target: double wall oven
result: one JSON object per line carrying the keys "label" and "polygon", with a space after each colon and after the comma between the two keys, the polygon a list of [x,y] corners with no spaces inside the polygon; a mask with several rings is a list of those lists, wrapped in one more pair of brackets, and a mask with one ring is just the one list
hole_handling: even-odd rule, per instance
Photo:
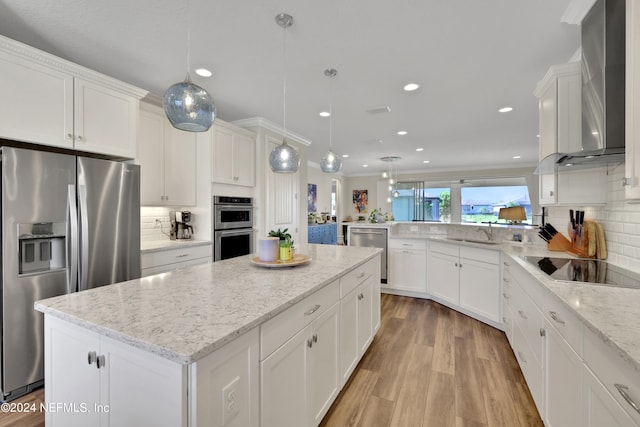
{"label": "double wall oven", "polygon": [[218,261],[252,253],[253,251],[254,230],[253,225],[253,199],[248,197],[213,196],[213,203],[214,261]]}

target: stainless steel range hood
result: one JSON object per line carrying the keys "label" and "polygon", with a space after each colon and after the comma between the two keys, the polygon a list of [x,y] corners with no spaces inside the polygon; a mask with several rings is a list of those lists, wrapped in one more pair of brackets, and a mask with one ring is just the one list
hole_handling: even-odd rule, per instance
{"label": "stainless steel range hood", "polygon": [[570,153],[555,153],[542,160],[534,173],[545,174],[565,170],[596,167],[624,163],[625,142],[625,0],[597,0],[582,22],[581,36],[582,46],[582,150]]}

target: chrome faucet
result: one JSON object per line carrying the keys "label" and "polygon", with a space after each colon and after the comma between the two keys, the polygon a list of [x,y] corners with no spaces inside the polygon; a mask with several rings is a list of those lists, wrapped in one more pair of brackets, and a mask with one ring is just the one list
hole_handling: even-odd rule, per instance
{"label": "chrome faucet", "polygon": [[486,228],[482,227],[477,227],[477,231],[480,231],[484,233],[487,237],[488,241],[493,241],[493,230],[490,222],[487,224],[489,225],[489,229],[487,230]]}

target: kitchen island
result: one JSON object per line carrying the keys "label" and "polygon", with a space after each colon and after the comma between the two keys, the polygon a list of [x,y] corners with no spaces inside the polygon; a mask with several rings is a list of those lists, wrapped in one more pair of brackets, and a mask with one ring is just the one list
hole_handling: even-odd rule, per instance
{"label": "kitchen island", "polygon": [[[45,314],[45,401],[62,409],[47,412],[47,425],[118,425],[217,426],[283,425],[285,412],[304,425],[314,425],[321,419],[370,343],[379,325],[379,249],[320,245],[309,245],[297,250],[311,257],[310,263],[292,268],[261,268],[251,264],[252,255],[202,265],[36,302],[35,308]],[[324,361],[317,370],[313,371],[316,350]],[[286,402],[278,395],[299,400]],[[268,406],[260,396],[269,395]],[[301,367],[306,370],[299,375],[295,370]]]}

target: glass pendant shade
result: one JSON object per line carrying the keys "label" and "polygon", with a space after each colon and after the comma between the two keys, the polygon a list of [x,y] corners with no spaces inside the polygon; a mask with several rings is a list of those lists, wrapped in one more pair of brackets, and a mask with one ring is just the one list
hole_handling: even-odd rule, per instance
{"label": "glass pendant shade", "polygon": [[399,192],[397,190],[393,193],[393,197],[395,198],[398,198],[399,196]]}
{"label": "glass pendant shade", "polygon": [[342,162],[332,150],[328,150],[325,154],[321,159],[320,165],[323,172],[328,173],[335,173],[340,171],[342,166]]}
{"label": "glass pendant shade", "polygon": [[269,162],[271,169],[274,173],[296,173],[300,165],[300,158],[297,150],[287,144],[283,138],[283,143],[277,147],[273,149],[271,153],[270,152]]}
{"label": "glass pendant shade", "polygon": [[214,105],[213,100],[206,90],[199,86],[191,82],[189,73],[187,73],[185,81],[172,85],[165,93],[163,97],[163,107],[167,117],[172,125],[176,128],[184,131],[193,132],[204,132],[208,130],[213,123],[216,116],[216,109]]}

